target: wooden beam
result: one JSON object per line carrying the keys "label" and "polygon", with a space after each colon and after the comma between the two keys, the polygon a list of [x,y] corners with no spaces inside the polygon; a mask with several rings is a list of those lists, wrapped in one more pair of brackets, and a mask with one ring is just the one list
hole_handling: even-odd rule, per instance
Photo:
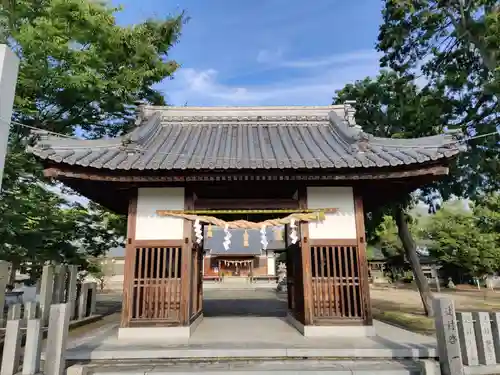
{"label": "wooden beam", "polygon": [[167,248],[182,247],[183,245],[183,240],[137,240],[136,238],[135,243],[135,247],[138,248]]}
{"label": "wooden beam", "polygon": [[358,168],[355,173],[350,169],[301,171],[297,170],[283,172],[262,170],[249,172],[243,171],[224,171],[224,173],[202,172],[189,174],[177,171],[167,171],[168,174],[156,174],[152,171],[146,171],[141,174],[137,171],[132,172],[105,170],[90,171],[83,168],[52,166],[44,169],[44,176],[54,178],[69,178],[99,181],[132,182],[151,183],[158,182],[181,183],[208,183],[228,181],[232,182],[243,181],[278,181],[286,182],[290,181],[313,182],[324,182],[370,180],[399,179],[429,175],[439,176],[449,174],[448,166],[434,164],[425,166],[416,164],[411,166],[399,167],[369,168]]}
{"label": "wooden beam", "polygon": [[357,246],[358,241],[356,240],[358,239],[310,239],[309,241],[309,245],[312,246]]}
{"label": "wooden beam", "polygon": [[121,321],[120,327],[129,327],[132,316],[132,302],[134,286],[132,283],[133,281],[135,269],[135,244],[136,228],[137,206],[137,190],[135,190],[129,199],[129,203],[127,223],[127,235],[126,244],[125,265],[124,270],[123,293]]}
{"label": "wooden beam", "polygon": [[[192,261],[192,250],[193,246],[192,237],[193,223],[189,220],[184,220],[184,224],[183,234],[184,242],[182,246],[181,265],[181,294],[180,309],[181,325],[186,326],[190,324],[190,305],[191,299]],[[185,199],[184,210],[194,210],[194,198],[192,190],[187,188],[185,190]]]}
{"label": "wooden beam", "polygon": [[369,292],[369,279],[368,264],[366,252],[366,237],[364,220],[363,199],[362,195],[355,190],[354,192],[355,218],[356,232],[358,237],[357,240],[357,246],[359,261],[360,282],[362,305],[364,311],[365,325],[372,325],[373,323],[370,295]]}
{"label": "wooden beam", "polygon": [[196,210],[211,210],[250,209],[248,210],[255,209],[266,210],[274,208],[275,209],[297,209],[297,201],[292,199],[251,199],[253,198],[247,199],[244,198],[240,199],[224,198],[206,199],[199,198],[194,203]]}
{"label": "wooden beam", "polygon": [[[309,227],[308,223],[300,223],[301,243],[301,256],[302,278],[303,286],[302,284],[304,304],[303,302],[304,310],[304,325],[311,325],[313,324],[312,277],[311,252],[309,240]],[[298,194],[299,200],[299,209],[303,209],[307,208],[307,194],[306,187],[301,187]]]}

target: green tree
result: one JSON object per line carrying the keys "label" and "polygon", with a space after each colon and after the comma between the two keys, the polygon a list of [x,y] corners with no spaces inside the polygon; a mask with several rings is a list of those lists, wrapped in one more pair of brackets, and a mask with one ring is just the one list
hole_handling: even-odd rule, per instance
{"label": "green tree", "polygon": [[[103,1],[61,0],[43,0],[34,2],[30,0],[7,0],[0,5],[0,43],[6,43],[20,56],[20,69],[13,116],[13,120],[34,127],[71,136],[78,133],[90,138],[121,134],[132,126],[137,102],[165,105],[164,97],[153,85],[171,76],[179,64],[168,59],[169,50],[178,40],[182,26],[186,19],[183,13],[160,20],[149,20],[133,26],[117,26],[114,14],[120,9],[110,7]],[[0,257],[14,262],[16,267],[23,267],[31,261],[30,271],[34,276],[46,261],[76,262],[85,266],[89,256],[96,256],[113,246],[124,234],[124,218],[113,214],[94,204],[86,207],[68,202],[56,192],[50,182],[42,178],[40,165],[23,151],[32,136],[28,127],[12,126],[2,192],[0,198],[0,240],[3,245]]]}
{"label": "green tree", "polygon": [[[367,78],[345,86],[342,90],[337,91],[333,99],[334,104],[343,103],[348,100],[355,100],[356,122],[362,126],[363,130],[376,136],[394,138],[409,138],[434,135],[441,133],[452,116],[452,103],[439,88],[428,87],[421,89],[415,84],[412,77],[402,76],[396,72],[382,71],[375,79]],[[422,190],[420,195],[412,195],[410,191],[402,192],[401,196],[395,197],[391,204],[381,208],[378,212],[372,212],[367,221],[368,239],[373,243],[379,242],[377,227],[384,224],[384,216],[391,216],[396,224],[397,233],[406,257],[410,264],[415,277],[415,281],[421,293],[424,310],[432,316],[432,296],[427,280],[421,268],[416,250],[417,246],[410,232],[411,218],[408,212],[419,199],[424,199],[429,192],[437,187],[433,183]],[[392,240],[393,244],[400,242]]]}
{"label": "green tree", "polygon": [[87,137],[99,137],[118,134],[133,124],[135,102],[143,101],[158,105],[165,105],[164,95],[151,87],[171,76],[179,65],[168,58],[168,52],[177,41],[185,18],[183,14],[161,20],[150,20],[131,26],[117,25],[114,14],[121,9],[109,7],[105,1],[75,0],[16,0],[0,8],[1,29],[0,43],[5,42],[21,57],[15,104],[14,119],[26,124],[65,134],[73,134],[75,130],[82,129]]}
{"label": "green tree", "polygon": [[[383,67],[388,67],[405,76],[419,75],[425,79],[426,85],[437,87],[450,99],[452,118],[447,124],[450,128],[459,127],[477,135],[495,132],[500,112],[498,97],[500,89],[500,5],[497,0],[452,0],[445,2],[434,0],[385,0],[377,47],[384,54],[381,61]],[[469,141],[470,151],[461,157],[458,172],[463,176],[446,182],[449,186],[441,186],[441,194],[452,193],[458,196],[476,197],[477,192],[494,191],[499,189],[500,183],[498,176],[500,172],[500,146],[494,136]]]}
{"label": "green tree", "polygon": [[400,239],[398,235],[397,227],[392,216],[385,215],[379,225],[375,230],[375,234],[377,239],[377,243],[386,258],[391,258],[403,254],[403,248]]}
{"label": "green tree", "polygon": [[[500,195],[497,191],[492,193],[483,195],[479,197],[473,202],[472,207],[473,212],[477,220],[477,224],[483,232],[490,233],[497,233],[500,240]],[[500,249],[500,243],[497,243],[497,244]]]}
{"label": "green tree", "polygon": [[432,217],[423,233],[430,241],[430,253],[443,264],[454,267],[464,273],[477,278],[482,278],[499,270],[500,266],[500,259],[499,232],[490,231],[490,228],[479,225],[486,217],[490,217],[492,213],[483,207],[473,212],[463,212],[444,209]]}
{"label": "green tree", "polygon": [[[500,8],[496,0],[452,0],[448,2],[433,0],[385,0],[377,47],[383,54],[381,61],[382,67],[391,67],[391,73],[383,72],[375,79],[368,78],[353,85],[348,85],[336,95],[333,102],[342,102],[347,99],[356,100],[357,120],[367,131],[379,136],[409,138],[437,134],[445,128],[460,128],[472,135],[488,134],[496,131],[499,114],[498,93],[500,89],[499,53],[500,49]],[[440,182],[425,187],[419,198],[429,202],[436,195],[445,200],[454,195],[460,197],[474,197],[477,193],[498,190],[500,185],[498,177],[500,170],[500,146],[494,137],[483,137],[469,141],[469,151],[459,157],[459,163],[452,167],[451,174]],[[432,316],[431,293],[418,261],[415,242],[410,234],[408,209],[415,200],[408,194],[372,216],[372,223],[367,228],[371,234],[385,213],[392,215],[398,227],[398,233],[413,270],[426,312]],[[422,78],[420,88],[414,83],[416,78]]]}

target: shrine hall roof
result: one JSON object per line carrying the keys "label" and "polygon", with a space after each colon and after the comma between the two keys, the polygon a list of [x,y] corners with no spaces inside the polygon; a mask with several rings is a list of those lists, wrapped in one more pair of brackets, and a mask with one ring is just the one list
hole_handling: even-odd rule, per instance
{"label": "shrine hall roof", "polygon": [[[230,229],[231,237],[231,242],[227,251],[224,249],[223,244],[225,236],[224,229],[216,227],[212,228],[212,237],[208,236],[207,228],[205,226],[203,246],[205,250],[210,250],[210,255],[260,255],[262,252],[261,237],[260,230],[247,230],[248,236],[248,245],[244,247],[244,229]],[[286,248],[285,242],[282,240],[275,240],[273,228],[268,227],[266,230],[266,235],[268,242],[267,250],[281,250]]]}
{"label": "shrine hall roof", "polygon": [[43,160],[70,165],[111,170],[138,170],[243,169],[362,168],[400,166],[430,162],[440,159],[452,157],[461,151],[461,146],[454,135],[446,134],[414,139],[392,139],[376,137],[366,133],[354,123],[353,110],[349,104],[317,107],[165,107],[142,106],[134,130],[127,135],[111,139],[89,140],[75,140],[43,135],[29,151]]}

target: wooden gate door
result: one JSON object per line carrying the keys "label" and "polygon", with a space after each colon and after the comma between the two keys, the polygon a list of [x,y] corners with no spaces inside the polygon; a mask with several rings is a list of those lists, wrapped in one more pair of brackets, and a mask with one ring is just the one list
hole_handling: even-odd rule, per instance
{"label": "wooden gate door", "polygon": [[190,322],[194,321],[202,312],[203,296],[203,244],[197,244],[195,243],[192,250],[191,279],[190,313]]}
{"label": "wooden gate door", "polygon": [[301,247],[300,243],[287,246],[287,257],[286,255],[287,269],[288,304],[291,314],[299,321],[304,323],[305,314],[304,307],[304,298],[303,275]]}

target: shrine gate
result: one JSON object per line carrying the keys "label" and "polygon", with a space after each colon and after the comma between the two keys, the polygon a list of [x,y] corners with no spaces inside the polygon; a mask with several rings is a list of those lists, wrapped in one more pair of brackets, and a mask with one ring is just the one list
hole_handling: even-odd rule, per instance
{"label": "shrine gate", "polygon": [[[289,322],[306,336],[365,336],[374,334],[369,294],[364,217],[366,213],[447,173],[449,162],[462,150],[459,142],[451,134],[415,139],[385,139],[366,134],[355,122],[353,108],[347,104],[316,107],[140,107],[136,128],[126,136],[99,140],[71,140],[45,135],[29,150],[44,163],[46,176],[55,178],[87,197],[115,211],[128,214],[128,221],[122,315],[119,337],[135,337],[139,335],[188,337],[203,318],[202,260],[203,226],[216,224],[225,228],[266,226],[266,220],[277,220],[284,225],[287,256]],[[247,215],[231,215],[232,210],[246,210]],[[246,224],[234,221],[247,218]]]}

